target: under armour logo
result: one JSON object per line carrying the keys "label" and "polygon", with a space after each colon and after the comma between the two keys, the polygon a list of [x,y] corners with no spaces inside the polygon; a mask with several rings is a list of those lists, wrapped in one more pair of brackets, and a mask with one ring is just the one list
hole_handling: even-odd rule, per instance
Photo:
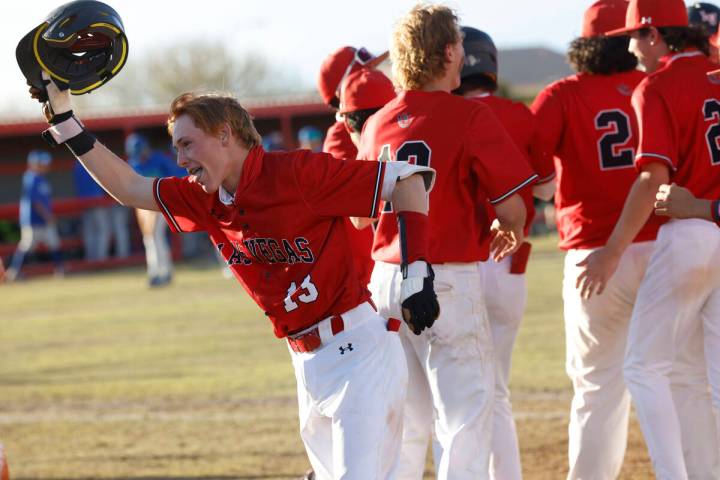
{"label": "under armour logo", "polygon": [[341,355],[345,355],[343,354],[347,351],[353,351],[352,343],[348,343],[346,347],[340,346],[339,349]]}
{"label": "under armour logo", "polygon": [[652,24],[652,17],[642,17],[640,23],[644,25],[647,24]]}

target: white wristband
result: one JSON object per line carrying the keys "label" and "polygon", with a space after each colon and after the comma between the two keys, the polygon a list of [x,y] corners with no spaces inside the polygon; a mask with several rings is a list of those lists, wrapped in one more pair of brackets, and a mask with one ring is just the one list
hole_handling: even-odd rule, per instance
{"label": "white wristband", "polygon": [[52,126],[45,131],[50,134],[55,142],[59,145],[76,136],[83,132],[84,127],[80,121],[74,116],[71,117],[59,123]]}

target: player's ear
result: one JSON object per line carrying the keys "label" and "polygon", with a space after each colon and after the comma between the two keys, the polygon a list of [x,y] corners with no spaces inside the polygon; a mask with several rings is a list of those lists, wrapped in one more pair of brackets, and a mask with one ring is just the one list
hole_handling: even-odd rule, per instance
{"label": "player's ear", "polygon": [[231,129],[229,125],[230,124],[224,123],[221,127],[218,136],[221,142],[222,146],[227,146],[231,136]]}

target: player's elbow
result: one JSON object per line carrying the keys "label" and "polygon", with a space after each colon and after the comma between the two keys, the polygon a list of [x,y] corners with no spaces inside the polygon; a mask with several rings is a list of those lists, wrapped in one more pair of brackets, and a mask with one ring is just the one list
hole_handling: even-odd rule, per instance
{"label": "player's elbow", "polygon": [[537,184],[532,187],[533,196],[541,200],[546,201],[550,201],[553,197],[556,191],[556,182],[553,180],[541,184]]}
{"label": "player's elbow", "polygon": [[513,229],[523,226],[527,215],[525,205],[519,194],[516,193],[494,206],[497,218],[501,225]]}

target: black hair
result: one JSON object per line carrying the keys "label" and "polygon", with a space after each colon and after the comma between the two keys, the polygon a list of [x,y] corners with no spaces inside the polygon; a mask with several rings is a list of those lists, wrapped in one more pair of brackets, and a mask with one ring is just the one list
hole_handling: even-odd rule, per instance
{"label": "black hair", "polygon": [[637,66],[637,58],[628,51],[629,37],[625,36],[610,37],[602,36],[594,36],[590,37],[579,37],[571,42],[567,54],[568,62],[577,73],[582,73],[606,75],[634,70]]}
{"label": "black hair", "polygon": [[329,105],[337,110],[340,106],[340,102],[337,96],[335,96],[329,101]]}
{"label": "black hair", "polygon": [[459,95],[463,95],[468,92],[479,89],[491,92],[496,92],[498,89],[498,84],[497,79],[490,75],[484,74],[475,74],[463,78],[461,85],[458,89],[454,90],[453,93]]}
{"label": "black hair", "polygon": [[[708,57],[710,53],[709,36],[706,28],[700,25],[693,25],[685,27],[662,27],[656,28],[671,52],[677,53],[681,52],[687,48],[696,48]],[[644,28],[639,31],[640,36],[646,36],[650,33],[650,28]]]}
{"label": "black hair", "polygon": [[354,111],[343,114],[343,115],[347,122],[347,124],[353,132],[360,133],[364,125],[368,118],[379,110],[380,110],[380,106],[376,108],[372,108]]}

